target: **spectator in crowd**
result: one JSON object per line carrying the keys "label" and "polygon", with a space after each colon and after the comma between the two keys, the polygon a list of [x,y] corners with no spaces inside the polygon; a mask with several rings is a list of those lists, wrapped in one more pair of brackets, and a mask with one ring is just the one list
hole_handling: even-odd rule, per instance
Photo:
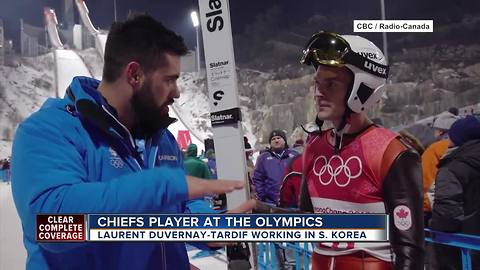
{"label": "spectator in crowd", "polygon": [[[217,169],[215,153],[214,149],[210,149],[206,151],[207,164],[210,174],[210,179],[217,179],[218,177],[217,173]],[[217,210],[224,210],[226,207],[227,203],[226,198],[226,194],[220,194],[213,197],[213,208]],[[206,199],[208,202],[210,199],[208,196]]]}
{"label": "spectator in crowd", "polygon": [[11,160],[10,157],[5,159],[4,159],[0,161],[0,169],[3,170],[9,170],[10,168],[10,164]]}
{"label": "spectator in crowd", "polygon": [[341,243],[324,242],[316,243],[312,257],[312,269],[330,269],[341,270],[352,269],[375,270],[397,269],[424,270],[424,232],[422,204],[421,172],[418,154],[409,147],[398,134],[373,124],[366,114],[367,109],[377,103],[381,96],[388,76],[388,66],[381,50],[370,41],[362,37],[354,35],[340,35],[328,32],[318,32],[312,36],[304,50],[301,63],[312,66],[315,70],[313,78],[314,86],[314,97],[317,115],[317,123],[321,128],[324,121],[331,121],[334,128],[315,132],[310,135],[305,147],[303,168],[304,180],[299,201],[300,209],[316,213],[385,213],[390,215],[389,224],[389,241],[380,243],[363,243],[359,242]]}
{"label": "spectator in crowd", "polygon": [[[450,147],[447,153],[439,162],[436,179],[433,209],[431,221],[430,225],[432,229],[447,232],[480,235],[480,122],[475,116],[467,116],[468,117],[456,121],[451,127],[448,133],[449,135]],[[462,269],[461,254],[460,249],[458,248],[441,245],[435,245],[435,257],[437,261],[437,269]],[[473,269],[480,269],[480,252],[471,250]]]}
{"label": "spectator in crowd", "polygon": [[210,149],[206,151],[207,165],[210,172],[210,178],[212,179],[216,179],[218,178],[217,174],[217,170],[215,153],[214,149]]}
{"label": "spectator in crowd", "polygon": [[302,155],[297,155],[288,162],[280,191],[280,195],[279,206],[285,208],[298,208],[299,205],[298,202],[300,192],[300,188],[302,176]]}
{"label": "spectator in crowd", "polygon": [[[65,97],[48,99],[41,108],[21,123],[17,129],[12,150],[12,192],[16,207],[21,220],[24,237],[23,242],[27,251],[26,268],[31,269],[190,269],[185,243],[162,242],[60,243],[41,243],[36,241],[36,213],[64,214],[105,213],[125,214],[130,213],[150,213],[177,214],[185,212],[185,201],[209,194],[220,194],[242,188],[244,181],[223,180],[211,181],[185,175],[181,153],[174,137],[167,128],[174,120],[168,116],[169,107],[180,94],[177,83],[180,73],[180,57],[188,51],[181,37],[148,15],[139,15],[122,22],[115,22],[110,29],[105,46],[102,82],[86,77],[74,77],[66,92]],[[142,140],[146,142],[144,151],[140,152],[136,142]],[[246,211],[253,206],[250,201],[236,212]],[[195,243],[198,247],[207,248],[205,244]]]}
{"label": "spectator in crowd", "polygon": [[0,160],[0,181],[5,181],[8,185],[10,182],[10,178],[11,180],[10,173],[10,157],[5,159]]}
{"label": "spectator in crowd", "polygon": [[[186,175],[192,176],[205,179],[211,179],[210,171],[207,164],[202,160],[198,156],[198,149],[197,145],[193,143],[187,146],[186,157],[184,161],[184,167]],[[211,209],[213,209],[215,204],[215,198],[209,194],[204,196],[203,200],[190,200],[186,205],[187,211],[193,213],[208,213],[212,212]]]}
{"label": "spectator in crowd", "polygon": [[285,208],[298,208],[298,202],[300,191],[301,180],[302,174],[302,155],[304,148],[304,139],[297,139],[293,145],[293,149],[299,154],[290,160],[287,165],[282,182],[280,193],[280,197],[279,206]]}
{"label": "spectator in crowd", "polygon": [[254,166],[254,164],[252,160],[252,156],[254,152],[254,150],[249,142],[248,138],[245,135],[244,138],[244,145],[246,160],[248,169],[249,168],[253,168]]}
{"label": "spectator in crowd", "polygon": [[[282,183],[280,190],[279,206],[283,208],[298,208],[299,206],[298,202],[299,198],[301,184],[302,178],[302,157],[301,153],[289,160],[287,165]],[[283,256],[284,260],[280,262],[281,268],[288,269],[295,269],[296,262],[296,258],[295,251],[290,249],[285,249],[283,253],[279,251],[280,255],[278,256]],[[299,260],[303,260],[303,256],[301,256]]]}
{"label": "spectator in crowd", "polygon": [[[282,184],[283,177],[287,164],[294,156],[299,155],[296,151],[289,149],[287,142],[287,137],[285,132],[281,130],[273,130],[269,137],[270,147],[258,157],[253,174],[253,181],[258,199],[264,202],[275,205],[279,204],[280,192],[280,188]],[[283,269],[287,263],[285,253],[283,249],[276,247],[277,261],[280,269]]]}
{"label": "spectator in crowd", "polygon": [[451,107],[448,109],[448,113],[449,112],[454,115],[457,116],[459,115],[459,109],[456,107]]}
{"label": "spectator in crowd", "polygon": [[[297,145],[302,147],[297,148],[299,154],[288,161],[281,187],[280,192],[279,206],[283,208],[299,208],[299,203],[298,203],[302,178],[302,164],[303,140],[300,139],[295,142],[294,146]],[[290,249],[285,250],[283,255],[285,259],[283,265],[285,269],[295,269],[296,262],[296,258],[295,251]],[[303,256],[301,256],[299,260],[303,260]]]}
{"label": "spectator in crowd", "polygon": [[301,139],[297,139],[293,145],[292,149],[296,151],[299,154],[303,153],[304,147],[304,140],[300,138]]}
{"label": "spectator in crowd", "polygon": [[255,165],[254,164],[252,158],[254,151],[254,150],[249,142],[248,138],[244,135],[244,144],[246,163],[247,177],[249,181],[250,198],[254,199],[258,199],[256,196],[256,191],[254,183],[252,178]]}
{"label": "spectator in crowd", "polygon": [[425,222],[426,227],[431,216],[431,201],[434,190],[435,177],[437,173],[437,166],[441,157],[446,153],[449,143],[448,136],[448,132],[451,126],[458,118],[458,117],[449,112],[444,112],[434,119],[432,127],[434,130],[434,136],[436,137],[437,141],[433,143],[426,149],[422,155],[422,166],[423,188],[423,205]]}
{"label": "spectator in crowd", "polygon": [[280,189],[287,162],[296,155],[295,151],[288,149],[287,141],[285,132],[281,130],[273,130],[269,136],[270,148],[260,155],[257,159],[252,179],[255,186],[257,197],[261,201],[277,205],[279,198]]}
{"label": "spectator in crowd", "polygon": [[186,155],[186,157],[184,161],[184,165],[185,171],[187,175],[193,176],[205,179],[211,179],[210,171],[206,163],[199,158],[198,155],[198,149],[197,145],[192,143],[192,144],[188,145]]}

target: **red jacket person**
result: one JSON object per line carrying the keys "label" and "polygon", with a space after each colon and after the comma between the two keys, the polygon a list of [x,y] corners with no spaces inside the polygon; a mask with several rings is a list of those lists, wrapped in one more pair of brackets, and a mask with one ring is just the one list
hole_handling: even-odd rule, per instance
{"label": "red jacket person", "polygon": [[311,263],[314,269],[423,269],[424,253],[423,247],[424,243],[422,197],[422,178],[418,154],[407,146],[397,134],[387,129],[374,125],[364,111],[379,101],[388,75],[388,66],[381,50],[367,39],[357,36],[340,35],[327,32],[319,32],[312,36],[305,49],[301,63],[315,67],[314,84],[314,95],[317,112],[317,123],[320,127],[325,120],[331,121],[335,128],[311,134],[304,151],[304,179],[300,202],[301,209],[323,214],[350,213],[386,213],[390,215],[389,234],[390,242],[317,243]]}

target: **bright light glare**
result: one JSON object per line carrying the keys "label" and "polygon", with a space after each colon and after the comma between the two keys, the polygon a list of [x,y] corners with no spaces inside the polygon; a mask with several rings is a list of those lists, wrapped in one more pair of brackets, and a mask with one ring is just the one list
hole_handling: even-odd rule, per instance
{"label": "bright light glare", "polygon": [[192,21],[194,27],[198,27],[199,23],[198,16],[196,11],[192,11],[191,13],[191,17]]}

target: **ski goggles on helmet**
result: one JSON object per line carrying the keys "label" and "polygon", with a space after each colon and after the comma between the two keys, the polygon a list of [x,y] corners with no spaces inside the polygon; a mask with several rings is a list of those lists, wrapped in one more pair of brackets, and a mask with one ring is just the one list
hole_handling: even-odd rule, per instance
{"label": "ski goggles on helmet", "polygon": [[388,66],[378,63],[352,50],[350,45],[344,38],[337,34],[329,32],[320,32],[315,34],[314,34],[307,44],[306,48],[303,51],[303,55],[300,61],[300,64],[313,65],[316,70],[319,65],[338,66],[342,66],[346,64],[352,65],[370,74],[383,78],[388,78]]}

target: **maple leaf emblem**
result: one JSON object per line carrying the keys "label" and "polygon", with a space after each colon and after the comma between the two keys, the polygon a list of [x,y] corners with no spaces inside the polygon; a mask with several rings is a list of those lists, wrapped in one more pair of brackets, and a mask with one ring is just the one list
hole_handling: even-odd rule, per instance
{"label": "maple leaf emblem", "polygon": [[403,208],[399,210],[396,214],[399,218],[403,218],[402,219],[407,217],[409,213],[407,210],[406,212]]}

